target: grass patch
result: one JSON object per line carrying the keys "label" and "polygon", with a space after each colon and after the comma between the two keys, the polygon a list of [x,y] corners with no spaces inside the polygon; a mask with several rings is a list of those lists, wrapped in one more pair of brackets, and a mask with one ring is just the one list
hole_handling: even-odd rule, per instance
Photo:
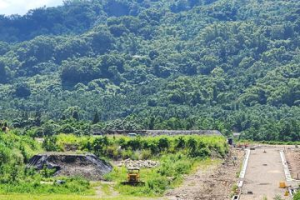
{"label": "grass patch", "polygon": [[93,196],[87,196],[69,195],[50,195],[52,196],[46,195],[0,195],[0,200],[148,200],[148,198],[144,198],[128,196],[106,197],[104,198]]}
{"label": "grass patch", "polygon": [[[27,182],[27,181],[15,183],[1,184],[0,185],[0,194],[33,194],[31,195],[38,194],[50,195],[53,194],[66,194],[89,195],[94,195],[94,191],[90,185],[89,182],[83,179],[78,177],[68,178],[60,177],[59,180],[63,180],[67,183],[61,185],[55,184],[41,184],[41,179],[37,178]],[[44,180],[47,182],[52,183],[55,181],[53,180]]]}
{"label": "grass patch", "polygon": [[[228,151],[228,146],[224,137],[216,136],[199,136],[195,135],[183,136],[133,137],[127,137],[123,136],[115,137],[107,137],[105,136],[93,137],[86,136],[82,137],[71,135],[60,135],[46,138],[43,144],[43,148],[63,151],[65,144],[70,144],[78,146],[80,151],[90,152],[109,160],[117,160],[129,158],[134,160],[141,159],[150,159],[160,161],[160,166],[152,169],[141,169],[141,179],[146,185],[134,187],[120,184],[127,180],[127,170],[124,168],[116,168],[109,174],[105,178],[116,183],[114,186],[104,184],[92,183],[78,177],[68,178],[61,177],[57,178],[51,178],[51,170],[46,170],[39,173],[33,170],[26,169],[25,164],[33,154],[42,150],[39,144],[30,137],[19,136],[12,133],[0,136],[0,155],[0,194],[0,198],[13,199],[24,194],[24,197],[17,199],[43,199],[44,197],[48,200],[55,199],[89,199],[95,197],[95,188],[101,187],[104,196],[114,196],[112,188],[120,193],[117,199],[133,199],[132,196],[141,198],[162,196],[166,190],[174,188],[181,184],[185,175],[195,172],[197,168],[201,167],[204,169],[215,162],[209,158],[223,158]],[[53,183],[57,179],[62,179],[67,182],[61,185],[51,184],[41,184],[41,182]]]}
{"label": "grass patch", "polygon": [[105,184],[101,184],[101,189],[104,194],[108,196],[110,196],[112,193],[111,189],[111,185]]}
{"label": "grass patch", "polygon": [[182,183],[184,175],[189,174],[194,172],[198,169],[206,170],[209,166],[214,165],[220,163],[220,160],[204,159],[191,158],[180,154],[176,154],[174,155],[165,155],[161,157],[160,161],[161,165],[157,168],[151,169],[141,169],[141,181],[145,182],[145,186],[136,186],[122,185],[121,182],[125,181],[127,177],[127,170],[125,167],[119,168],[115,168],[110,174],[106,175],[106,178],[111,181],[114,181],[118,184],[113,188],[116,190],[122,195],[126,195],[144,197],[158,197],[163,195],[166,190],[174,188],[178,186]]}

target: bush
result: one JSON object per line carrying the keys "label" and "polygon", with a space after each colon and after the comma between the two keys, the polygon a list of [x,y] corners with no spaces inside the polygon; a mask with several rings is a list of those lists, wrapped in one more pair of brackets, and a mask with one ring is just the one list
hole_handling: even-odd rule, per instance
{"label": "bush", "polygon": [[138,160],[140,157],[140,153],[138,151],[134,151],[130,158],[133,160]]}
{"label": "bush", "polygon": [[141,155],[141,159],[145,160],[150,159],[152,155],[151,150],[144,150],[146,149],[142,150]]}
{"label": "bush", "polygon": [[184,138],[182,136],[177,139],[175,139],[175,143],[177,143],[175,145],[176,149],[181,149],[185,148],[185,144],[186,146]]}
{"label": "bush", "polygon": [[161,151],[167,150],[170,146],[169,140],[166,138],[160,138],[158,142],[158,147],[160,150]]}
{"label": "bush", "polygon": [[189,173],[192,167],[192,164],[190,162],[186,161],[181,161],[177,162],[174,166],[175,172],[178,174],[185,174]]}
{"label": "bush", "polygon": [[150,180],[147,182],[147,187],[149,187],[149,189],[153,192],[158,194],[162,194],[168,187],[169,184],[167,179],[164,177],[157,177],[157,178]]}
{"label": "bush", "polygon": [[127,143],[125,148],[131,148],[132,150],[136,150],[141,149],[142,146],[141,143],[140,137],[138,137],[132,140],[129,140]]}
{"label": "bush", "polygon": [[121,156],[121,151],[118,150],[119,147],[115,145],[111,145],[107,147],[106,151],[106,155],[111,158],[115,159],[119,159]]}
{"label": "bush", "polygon": [[70,124],[65,124],[60,128],[59,132],[64,133],[74,133],[75,130],[74,129]]}
{"label": "bush", "polygon": [[201,148],[203,149],[199,149],[196,154],[197,157],[205,158],[210,156],[211,154],[211,153],[208,148]]}
{"label": "bush", "polygon": [[42,147],[43,145],[43,148],[47,151],[55,151],[59,150],[59,148],[57,144],[57,137],[46,137],[44,141]]}
{"label": "bush", "polygon": [[122,159],[127,159],[132,157],[133,155],[133,151],[129,149],[130,150],[122,150],[121,153]]}

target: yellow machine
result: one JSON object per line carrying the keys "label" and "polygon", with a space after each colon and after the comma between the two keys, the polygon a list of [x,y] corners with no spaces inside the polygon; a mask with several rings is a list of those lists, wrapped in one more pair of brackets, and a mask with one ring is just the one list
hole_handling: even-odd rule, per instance
{"label": "yellow machine", "polygon": [[145,183],[140,181],[140,169],[138,168],[128,168],[127,181],[122,183],[125,185],[135,185],[133,186],[140,185],[144,185]]}

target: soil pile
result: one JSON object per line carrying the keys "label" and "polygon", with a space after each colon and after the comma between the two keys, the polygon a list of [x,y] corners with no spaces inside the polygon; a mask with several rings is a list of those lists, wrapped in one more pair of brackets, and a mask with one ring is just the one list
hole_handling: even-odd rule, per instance
{"label": "soil pile", "polygon": [[92,180],[102,180],[104,175],[108,173],[112,170],[112,165],[104,160],[98,158],[92,154],[79,154],[81,155],[73,154],[66,154],[50,153],[45,154],[41,154],[33,156],[29,161],[27,166],[35,168],[37,170],[42,170],[45,166],[49,169],[56,169],[54,176],[81,176],[87,179]]}

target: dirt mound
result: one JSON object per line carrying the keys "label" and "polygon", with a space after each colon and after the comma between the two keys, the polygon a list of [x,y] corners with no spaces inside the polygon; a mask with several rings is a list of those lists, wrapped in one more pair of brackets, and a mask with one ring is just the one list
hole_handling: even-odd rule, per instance
{"label": "dirt mound", "polygon": [[103,175],[109,173],[112,169],[112,165],[104,160],[98,158],[92,154],[83,154],[79,155],[75,154],[68,154],[50,153],[45,154],[41,154],[33,156],[29,161],[27,166],[35,168],[37,170],[42,170],[45,166],[49,169],[56,169],[54,176],[81,176],[86,178],[90,180],[99,180],[103,179]]}

